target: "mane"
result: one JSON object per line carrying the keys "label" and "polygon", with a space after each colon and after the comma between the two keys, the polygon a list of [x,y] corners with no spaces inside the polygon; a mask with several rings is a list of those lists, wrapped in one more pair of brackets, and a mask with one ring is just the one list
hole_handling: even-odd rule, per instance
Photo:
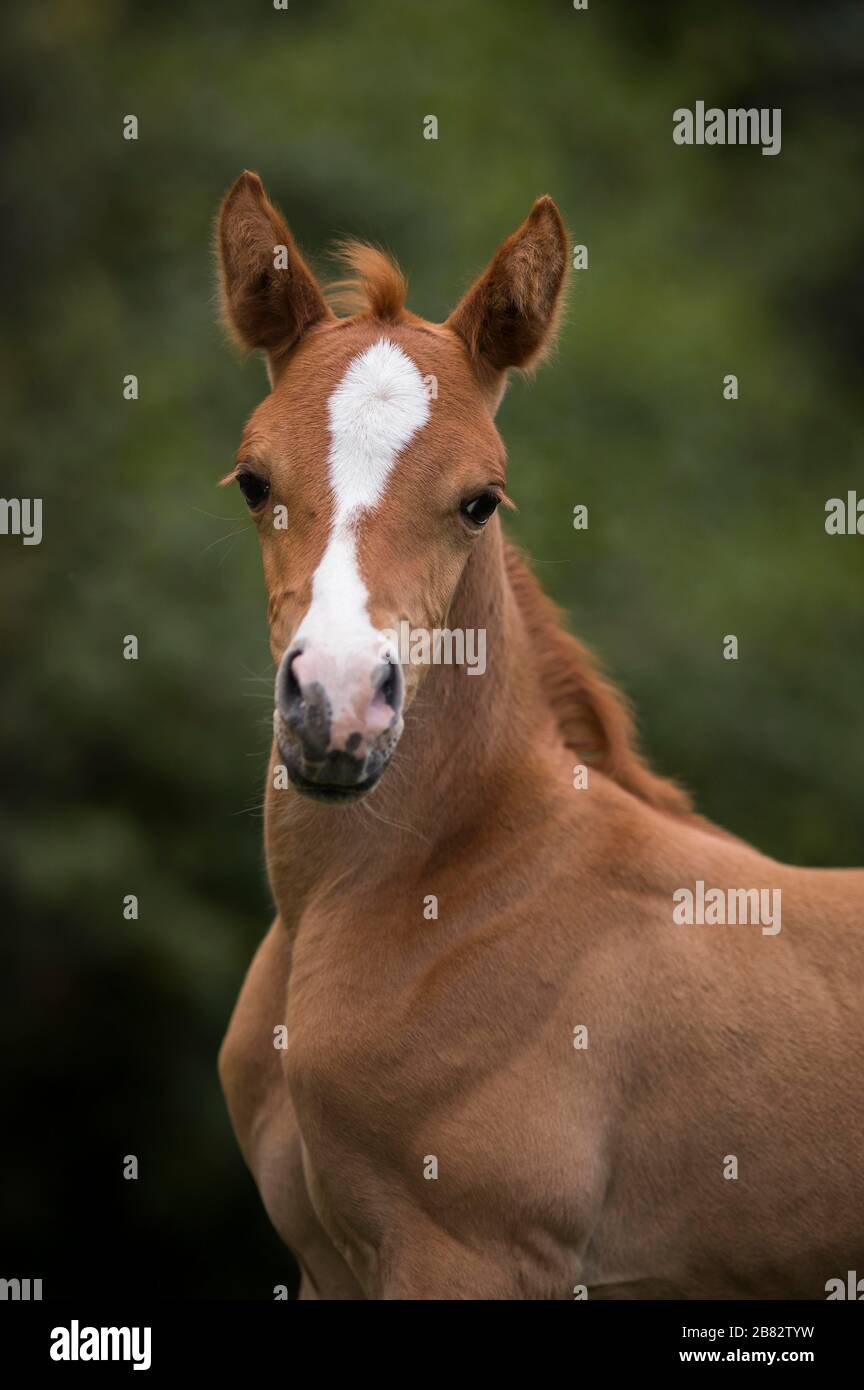
{"label": "mane", "polygon": [[657,775],[650,769],[638,750],[633,716],[624,696],[605,678],[588,649],[563,628],[563,615],[541,587],[518,549],[509,541],[505,543],[505,565],[511,587],[533,642],[544,692],[556,716],[565,746],[581,760],[595,767],[648,804],[677,815],[692,815],[692,804],[686,792],[672,781]]}
{"label": "mane", "polygon": [[325,295],[332,308],[351,314],[365,314],[389,322],[398,322],[404,318],[407,283],[404,275],[395,259],[382,249],[358,240],[347,239],[337,243],[334,257],[350,273],[326,286]]}

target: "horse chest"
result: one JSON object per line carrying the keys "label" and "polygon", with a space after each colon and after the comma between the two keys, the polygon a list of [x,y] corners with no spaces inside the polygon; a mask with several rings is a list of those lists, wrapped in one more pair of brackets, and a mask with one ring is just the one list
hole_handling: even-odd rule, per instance
{"label": "horse chest", "polygon": [[288,995],[286,1071],[299,1114],[323,1132],[349,1123],[357,1140],[367,1128],[375,1132],[417,1124],[420,1115],[472,1109],[474,1093],[504,1086],[510,1075],[511,1089],[519,1089],[512,1077],[514,1050],[520,1051],[519,1038],[532,1036],[520,1017],[518,1000],[483,1001],[480,983],[489,968],[482,961],[431,972],[394,968],[389,962],[371,970],[367,959],[334,950],[313,961],[298,953]]}
{"label": "horse chest", "polygon": [[[375,1286],[374,1263],[398,1231],[409,1246],[428,1222],[432,1229],[457,1208],[468,1241],[475,1222],[488,1223],[544,1267],[568,1268],[590,1216],[596,1179],[596,1127],[590,1114],[572,1132],[564,1117],[565,1098],[573,1094],[569,1017],[558,1017],[559,979],[542,978],[519,953],[504,963],[498,941],[454,943],[435,960],[420,960],[407,949],[384,951],[377,963],[330,920],[328,930],[298,932],[288,997],[285,1072],[304,1148],[309,1196],[321,1224],[367,1288]],[[550,1210],[564,1212],[550,1230]]]}
{"label": "horse chest", "polygon": [[[434,1017],[396,1028],[394,1015],[339,1026],[335,1014],[315,1038],[304,1031],[286,1054],[288,1079],[305,1150],[309,1195],[321,1224],[364,1282],[374,1286],[374,1266],[380,1252],[399,1236],[410,1244],[424,1225],[458,1209],[466,1240],[470,1240],[474,1222],[489,1223],[505,1238],[532,1252],[545,1267],[561,1258],[565,1264],[578,1244],[592,1196],[595,1143],[587,1129],[574,1136],[562,1128],[561,1111],[537,1088],[538,1059],[528,1051],[520,1060],[482,1030],[484,1053],[478,1042],[478,1023],[463,1037],[451,1038]],[[550,1230],[547,1192],[556,1191],[565,1218]]]}

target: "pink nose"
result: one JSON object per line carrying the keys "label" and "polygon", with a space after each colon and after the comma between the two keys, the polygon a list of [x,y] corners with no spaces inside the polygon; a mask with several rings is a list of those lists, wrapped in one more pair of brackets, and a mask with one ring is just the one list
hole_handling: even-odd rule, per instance
{"label": "pink nose", "polygon": [[277,707],[283,719],[298,736],[309,759],[315,762],[337,753],[347,753],[361,761],[377,740],[394,726],[401,712],[404,688],[400,664],[382,659],[380,651],[341,654],[310,644],[301,644],[285,653],[277,679]]}

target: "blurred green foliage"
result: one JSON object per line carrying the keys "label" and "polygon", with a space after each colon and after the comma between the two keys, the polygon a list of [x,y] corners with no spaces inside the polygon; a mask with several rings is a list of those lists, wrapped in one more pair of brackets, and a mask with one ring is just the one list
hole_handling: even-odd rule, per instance
{"label": "blurred green foliage", "polygon": [[[342,232],[390,245],[409,274],[414,311],[439,320],[541,191],[553,194],[590,262],[574,279],[559,350],[533,383],[514,383],[499,414],[519,513],[507,525],[534,557],[538,574],[637,705],[645,746],[660,767],[690,785],[705,812],[785,860],[836,866],[862,860],[862,539],[825,536],[825,500],[864,487],[861,443],[862,11],[848,2],[592,4],[580,14],[566,0],[291,4],[53,0],[8,15],[0,100],[5,128],[2,191],[4,495],[43,497],[45,536],[39,548],[2,538],[2,738],[6,793],[5,1067],[13,1076],[0,1201],[8,1274],[44,1276],[48,1298],[77,1285],[143,1287],[172,1296],[266,1296],[292,1273],[235,1150],[215,1078],[215,1053],[245,965],[270,915],[259,840],[271,679],[257,545],[237,494],[216,492],[246,416],[266,389],[262,368],[226,352],[216,325],[210,229],[221,194],[244,166],[259,170],[314,260]],[[696,103],[783,108],[783,153],[768,159],[752,148],[677,148],[671,138],[673,109]],[[123,1154],[140,1156],[140,1182],[121,1181]],[[724,634],[739,635],[739,662],[720,659]],[[124,634],[140,638],[138,663],[120,659]],[[124,894],[140,895],[140,920],[122,919]],[[122,377],[139,375],[140,400],[122,400]],[[723,401],[722,377],[739,375],[740,400]],[[574,504],[588,504],[590,529],[572,530]],[[140,119],[137,143],[121,138],[126,113]],[[438,115],[439,140],[422,139],[424,115]]]}

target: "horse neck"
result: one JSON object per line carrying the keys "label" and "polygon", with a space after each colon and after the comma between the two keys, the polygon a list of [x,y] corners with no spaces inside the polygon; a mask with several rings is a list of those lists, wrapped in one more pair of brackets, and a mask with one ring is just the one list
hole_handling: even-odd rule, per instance
{"label": "horse neck", "polygon": [[406,727],[390,768],[369,800],[353,806],[333,808],[303,801],[294,793],[271,790],[267,800],[267,845],[271,870],[283,863],[297,893],[323,879],[394,870],[398,863],[421,862],[433,857],[437,846],[457,835],[478,837],[491,811],[523,802],[533,788],[549,780],[541,774],[542,761],[561,745],[553,712],[543,699],[530,638],[504,564],[504,543],[497,517],[477,544],[462,574],[447,619],[448,628],[486,630],[486,668],[483,674],[469,674],[467,665],[431,665],[406,716]]}
{"label": "horse neck", "polygon": [[466,565],[446,621],[451,630],[484,630],[486,661],[484,674],[470,674],[467,666],[431,666],[406,720],[406,731],[396,760],[405,757],[407,805],[421,794],[412,767],[436,790],[429,808],[433,818],[440,817],[445,790],[449,796],[448,819],[473,820],[492,801],[514,794],[514,768],[520,782],[530,776],[535,761],[548,747],[559,743],[554,715],[543,698],[530,634],[510,582],[504,559],[504,541],[497,517]]}

